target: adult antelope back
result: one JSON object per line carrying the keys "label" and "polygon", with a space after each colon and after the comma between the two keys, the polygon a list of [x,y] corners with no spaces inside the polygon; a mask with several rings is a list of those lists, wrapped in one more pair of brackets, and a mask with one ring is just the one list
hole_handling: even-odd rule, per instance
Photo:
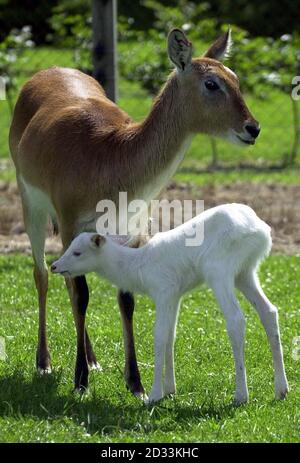
{"label": "adult antelope back", "polygon": [[[259,133],[259,125],[249,111],[240,92],[236,74],[221,63],[231,45],[230,32],[225,33],[209,49],[203,57],[192,59],[192,45],[182,31],[175,29],[168,36],[168,54],[176,69],[172,73],[155,101],[149,114],[143,122],[137,123],[107,98],[101,86],[92,78],[76,70],[56,67],[37,73],[23,87],[16,105],[10,132],[10,146],[23,206],[25,227],[31,242],[34,265],[34,277],[38,293],[39,309],[39,327],[37,357],[37,366],[41,372],[49,372],[51,368],[46,332],[46,302],[48,275],[44,257],[46,225],[49,217],[58,225],[65,251],[78,232],[95,230],[96,204],[103,199],[110,199],[117,203],[119,191],[127,191],[129,200],[136,198],[150,201],[158,194],[175,172],[194,134],[203,133],[223,137],[242,145],[253,144]],[[85,276],[73,278],[65,277],[73,309],[77,332],[77,355],[75,375],[75,388],[86,389],[88,382],[88,366],[98,366],[85,326],[85,318],[89,294]],[[130,390],[137,395],[143,395],[144,391],[140,379],[135,352],[132,322],[134,303],[133,294],[119,292],[118,298],[123,326],[125,353],[125,379]]]}

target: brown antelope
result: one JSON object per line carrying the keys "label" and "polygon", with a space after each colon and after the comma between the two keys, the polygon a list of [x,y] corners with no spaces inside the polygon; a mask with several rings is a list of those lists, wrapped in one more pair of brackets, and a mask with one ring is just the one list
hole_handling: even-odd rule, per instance
{"label": "brown antelope", "polygon": [[[238,77],[220,62],[230,49],[230,31],[221,36],[201,58],[192,59],[192,45],[181,30],[175,29],[168,36],[168,54],[176,67],[154,103],[149,115],[140,123],[133,122],[130,117],[107,98],[101,86],[92,78],[76,70],[56,67],[39,72],[25,84],[17,101],[10,132],[10,147],[16,170],[17,180],[22,200],[25,226],[31,242],[34,264],[34,275],[39,301],[39,326],[37,356],[37,367],[42,372],[49,372],[51,368],[46,331],[46,299],[48,283],[48,274],[44,256],[46,226],[49,215],[54,224],[58,224],[64,251],[68,248],[73,238],[82,231],[95,231],[96,205],[102,199],[111,199],[117,204],[119,191],[128,192],[128,201],[138,198],[150,201],[159,193],[176,171],[194,134],[203,133],[226,138],[242,145],[253,144],[260,131],[257,121],[252,117],[239,90]],[[85,319],[89,293],[85,277],[65,278],[73,309],[77,333],[77,354],[75,376],[75,388],[86,389],[88,382],[88,367],[96,366],[97,362],[85,325]],[[127,385],[134,394],[142,396],[144,392],[136,361],[133,331],[134,298],[132,294],[120,292],[118,298],[123,326],[125,353],[125,377]]]}

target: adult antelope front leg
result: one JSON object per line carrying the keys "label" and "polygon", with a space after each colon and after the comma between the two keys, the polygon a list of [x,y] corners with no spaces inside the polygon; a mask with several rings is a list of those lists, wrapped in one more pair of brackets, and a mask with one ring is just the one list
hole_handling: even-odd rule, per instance
{"label": "adult antelope front leg", "polygon": [[77,351],[74,383],[76,391],[82,392],[88,387],[88,377],[89,373],[88,366],[88,362],[86,344],[86,338],[85,319],[89,298],[89,293],[87,284],[84,276],[69,279],[67,283],[70,288],[71,286],[71,300],[77,334]]}
{"label": "adult antelope front leg", "polygon": [[47,339],[46,320],[46,303],[48,288],[48,270],[45,261],[45,256],[44,252],[47,221],[47,213],[41,205],[41,203],[35,195],[30,194],[30,190],[26,187],[22,180],[17,176],[18,185],[23,207],[23,213],[25,228],[30,240],[34,264],[34,280],[38,295],[39,315],[38,344],[36,354],[36,368],[40,374],[51,373],[51,362]]}

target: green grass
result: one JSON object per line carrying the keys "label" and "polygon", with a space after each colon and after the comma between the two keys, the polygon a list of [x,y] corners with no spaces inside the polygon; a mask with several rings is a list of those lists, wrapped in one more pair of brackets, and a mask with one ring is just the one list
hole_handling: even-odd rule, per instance
{"label": "green grass", "polygon": [[[177,394],[148,409],[126,391],[122,377],[123,353],[121,329],[114,288],[92,275],[88,277],[91,290],[88,324],[98,357],[104,371],[91,374],[89,392],[81,398],[72,394],[73,371],[75,356],[75,334],[70,307],[62,277],[50,277],[48,326],[54,373],[48,377],[36,377],[34,366],[37,325],[37,304],[33,285],[31,260],[28,256],[13,255],[0,257],[0,335],[6,339],[7,361],[0,361],[0,442],[9,442],[229,442],[265,442],[300,441],[300,375],[299,362],[292,358],[293,338],[300,335],[299,309],[300,305],[299,281],[300,257],[272,256],[262,265],[261,276],[266,293],[279,308],[281,329],[288,377],[292,391],[285,402],[273,401],[273,374],[270,354],[265,335],[255,313],[243,299],[242,304],[247,320],[246,358],[250,396],[250,404],[236,408],[231,405],[234,388],[234,371],[232,355],[223,320],[211,292],[206,289],[197,290],[184,298],[180,315],[176,347]],[[138,297],[135,321],[137,350],[144,385],[149,392],[153,374],[152,335],[155,308],[149,299]]]}
{"label": "green grass", "polygon": [[295,185],[299,184],[300,174],[300,168],[290,168],[279,171],[255,171],[246,169],[244,170],[219,171],[209,172],[211,171],[197,173],[192,170],[190,171],[183,166],[183,169],[179,169],[173,178],[178,182],[184,182],[196,186],[200,186],[208,184],[212,184],[221,185],[219,184],[227,185],[239,182],[266,183],[275,183]]}

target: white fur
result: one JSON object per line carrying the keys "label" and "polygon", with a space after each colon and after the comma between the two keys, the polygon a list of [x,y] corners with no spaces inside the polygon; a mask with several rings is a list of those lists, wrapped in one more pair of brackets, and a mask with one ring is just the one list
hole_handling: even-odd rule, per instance
{"label": "white fur", "polygon": [[[52,271],[60,273],[67,272],[73,276],[93,271],[104,277],[123,290],[148,294],[156,302],[155,347],[155,375],[149,401],[156,401],[168,394],[175,392],[174,359],[173,352],[177,318],[181,296],[187,291],[205,282],[213,291],[225,317],[235,360],[236,374],[236,386],[235,399],[238,404],[248,400],[248,393],[244,360],[244,343],[245,321],[235,294],[235,287],[239,288],[258,312],[267,334],[272,351],[275,371],[275,392],[277,398],[284,398],[288,390],[279,331],[277,310],[266,297],[258,281],[257,272],[258,264],[271,249],[271,238],[269,226],[257,217],[254,211],[247,206],[238,204],[226,204],[209,210],[171,231],[157,234],[148,244],[139,249],[132,249],[119,245],[109,238],[102,238],[98,246],[94,243],[95,234],[84,233],[75,238],[66,252],[53,266]],[[204,241],[197,247],[186,247],[186,235],[191,236],[191,229],[196,224],[204,226]],[[82,256],[73,256],[74,251],[80,251]]]}

